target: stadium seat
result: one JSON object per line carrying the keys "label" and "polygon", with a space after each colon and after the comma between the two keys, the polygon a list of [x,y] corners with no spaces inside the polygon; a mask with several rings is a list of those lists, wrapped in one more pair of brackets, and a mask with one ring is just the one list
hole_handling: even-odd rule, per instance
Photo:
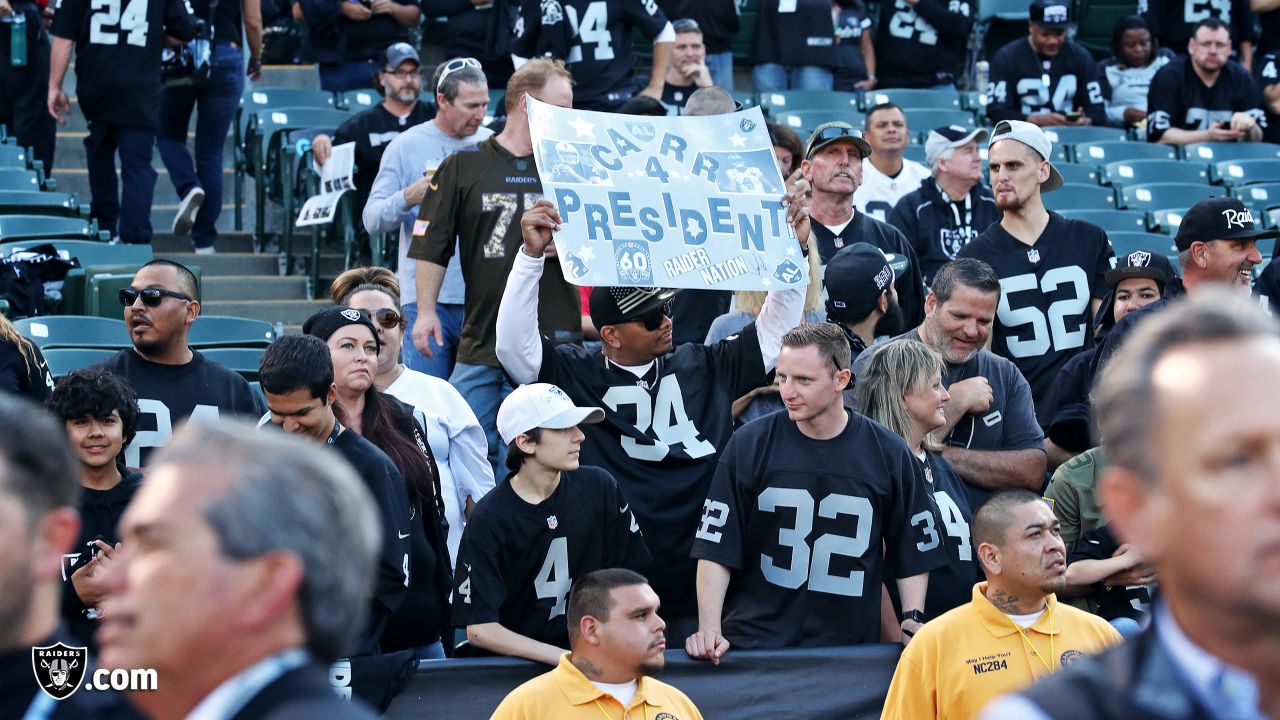
{"label": "stadium seat", "polygon": [[1092,52],[1095,58],[1103,58],[1111,55],[1111,39],[1116,22],[1122,17],[1133,14],[1136,9],[1134,0],[1078,0],[1075,18],[1077,25],[1074,40]]}
{"label": "stadium seat", "polygon": [[80,203],[77,194],[32,190],[0,190],[0,214],[30,214],[77,217],[89,217],[89,205]]}
{"label": "stadium seat", "polygon": [[1280,182],[1280,159],[1250,159],[1246,160],[1225,160],[1219,161],[1210,166],[1213,181],[1232,187],[1254,183],[1273,182]]}
{"label": "stadium seat", "polygon": [[1097,166],[1063,162],[1065,163],[1055,163],[1055,166],[1063,177],[1065,183],[1075,184],[1098,185],[1101,175]]}
{"label": "stadium seat", "polygon": [[42,191],[40,180],[36,171],[19,168],[0,168],[0,190],[13,191],[20,191],[24,190],[37,191]]}
{"label": "stadium seat", "polygon": [[37,239],[75,239],[104,241],[110,239],[109,232],[98,230],[96,221],[80,218],[39,215],[0,215],[0,238],[6,241]]}
{"label": "stadium seat", "polygon": [[250,382],[249,384],[251,388],[257,396],[264,406],[266,403],[266,398],[260,382],[255,380]]}
{"label": "stadium seat", "polygon": [[759,105],[758,99],[755,93],[746,91],[733,91],[731,94],[734,100],[741,105],[743,109],[754,107]]}
{"label": "stadium seat", "polygon": [[1141,142],[1119,141],[1108,141],[1104,142],[1090,142],[1078,143],[1073,146],[1072,153],[1075,162],[1103,165],[1112,162],[1126,160],[1178,160],[1177,149],[1173,146]]}
{"label": "stadium seat", "polygon": [[105,318],[121,318],[123,314],[119,296],[120,290],[131,286],[134,273],[99,273],[86,278],[86,307],[85,314]]}
{"label": "stadium seat", "polygon": [[[60,302],[57,309],[58,313],[68,315],[88,315],[87,287],[90,278],[99,274],[114,275],[134,275],[139,267],[138,263],[100,265],[96,264],[70,269],[63,281]],[[120,318],[122,313],[118,312],[107,317]]]}
{"label": "stadium seat", "polygon": [[1260,143],[1212,142],[1210,143],[1195,143],[1182,146],[1183,157],[1188,160],[1192,160],[1209,164],[1229,160],[1242,160],[1276,158],[1280,158],[1280,145]]}
{"label": "stadium seat", "polygon": [[956,125],[972,129],[976,127],[973,114],[967,110],[955,109],[912,109],[904,109],[908,130],[922,145],[930,130],[943,126]]}
{"label": "stadium seat", "polygon": [[199,349],[216,348],[227,348],[266,347],[277,337],[273,325],[265,321],[231,316],[206,316],[202,315],[191,325],[188,343],[191,347]]}
{"label": "stadium seat", "polygon": [[868,110],[873,106],[884,103],[893,103],[907,111],[925,109],[962,109],[961,96],[958,92],[929,89],[902,89],[868,91],[864,96],[864,110]]}
{"label": "stadium seat", "polygon": [[54,348],[46,351],[42,351],[50,371],[54,378],[60,378],[76,370],[86,368],[110,358],[117,350],[101,348]]}
{"label": "stadium seat", "polygon": [[1117,257],[1121,257],[1137,251],[1144,250],[1155,254],[1164,255],[1175,252],[1172,238],[1167,235],[1143,232],[1116,232],[1107,234]]}
{"label": "stadium seat", "polygon": [[861,107],[858,94],[847,92],[802,90],[788,90],[773,92],[764,92],[759,94],[759,105],[771,118],[781,113],[801,111],[825,111],[828,116],[827,120],[846,120],[846,115],[851,112],[861,116]]}
{"label": "stadium seat", "polygon": [[1097,126],[1058,126],[1043,128],[1046,135],[1054,145],[1067,145],[1072,146],[1082,143],[1117,142],[1126,140],[1126,132],[1122,129]]}
{"label": "stadium seat", "polygon": [[[249,163],[255,170],[255,237],[259,243],[264,242],[266,210],[266,202],[269,196],[280,200],[293,189],[281,172],[281,149],[285,133],[291,130],[318,129],[330,133],[351,115],[346,112],[330,108],[284,107],[260,113],[246,130],[246,153]],[[287,213],[285,222],[291,227],[293,222],[292,216]]]}
{"label": "stadium seat", "polygon": [[905,159],[911,160],[919,163],[923,165],[927,165],[927,158],[924,145],[918,144],[908,144],[904,149],[903,155]]}
{"label": "stadium seat", "polygon": [[263,348],[224,348],[203,349],[199,352],[207,359],[214,361],[251,381],[258,380]]}
{"label": "stadium seat", "polygon": [[282,107],[305,107],[328,108],[336,107],[332,93],[318,89],[281,87],[277,88],[255,88],[246,90],[235,112],[232,124],[234,229],[243,230],[242,209],[244,198],[244,179],[246,174],[252,175],[257,170],[251,167],[246,147],[247,131],[251,120],[264,110]]}
{"label": "stadium seat", "polygon": [[1208,174],[1205,166],[1195,163],[1173,160],[1121,160],[1107,163],[1104,168],[1104,182],[1117,188],[1129,185],[1151,183],[1171,183],[1208,184]]}
{"label": "stadium seat", "polygon": [[780,112],[773,117],[773,121],[786,126],[794,131],[800,136],[802,143],[807,142],[808,137],[816,127],[826,122],[840,120],[848,123],[861,131],[864,124],[864,116],[852,108],[846,111],[835,113],[829,110],[809,110]]}
{"label": "stadium seat", "polygon": [[1139,211],[1117,210],[1099,210],[1079,209],[1059,211],[1064,217],[1091,223],[1100,227],[1107,233],[1120,232],[1145,232],[1147,228],[1147,220],[1146,213]]}
{"label": "stadium seat", "polygon": [[30,158],[26,148],[18,145],[0,144],[0,168],[6,168],[29,169],[31,165]]}
{"label": "stadium seat", "polygon": [[1096,185],[1078,184],[1064,184],[1060,189],[1042,195],[1046,208],[1056,211],[1067,210],[1086,210],[1115,209],[1116,205],[1115,194],[1111,188]]}
{"label": "stadium seat", "polygon": [[1165,234],[1175,234],[1185,212],[1186,208],[1171,209],[1169,208],[1151,210],[1149,214],[1151,218],[1150,230]]}
{"label": "stadium seat", "polygon": [[1259,220],[1264,212],[1271,207],[1280,206],[1280,182],[1244,185],[1232,188],[1229,194],[1238,198],[1248,207],[1255,211]]}
{"label": "stadium seat", "polygon": [[336,104],[337,108],[354,113],[376,106],[383,101],[382,95],[372,90],[361,89],[348,91],[341,93]]}
{"label": "stadium seat", "polygon": [[1170,208],[1186,210],[1200,201],[1212,196],[1220,196],[1224,194],[1223,188],[1214,186],[1179,183],[1150,183],[1144,184],[1127,185],[1120,189],[1122,209],[1149,210]]}
{"label": "stadium seat", "polygon": [[114,245],[97,241],[52,239],[54,240],[28,240],[0,243],[0,257],[6,257],[12,254],[46,242],[53,245],[64,259],[76,258],[81,266],[119,264],[130,264],[137,266],[148,262],[153,258],[151,245],[118,244]]}
{"label": "stadium seat", "polygon": [[117,349],[129,347],[131,343],[126,325],[121,319],[72,315],[51,315],[26,318],[15,321],[15,325],[22,335],[44,350],[55,348],[98,348]]}
{"label": "stadium seat", "polygon": [[1263,259],[1274,257],[1275,250],[1277,245],[1275,238],[1262,238],[1256,240],[1256,245],[1260,253],[1265,258]]}

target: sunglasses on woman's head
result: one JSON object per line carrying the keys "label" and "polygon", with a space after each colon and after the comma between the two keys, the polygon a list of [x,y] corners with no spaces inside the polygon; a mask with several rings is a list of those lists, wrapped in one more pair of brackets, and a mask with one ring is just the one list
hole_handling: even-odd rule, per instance
{"label": "sunglasses on woman's head", "polygon": [[140,290],[130,287],[119,290],[119,300],[122,306],[129,307],[133,305],[140,296],[144,305],[153,308],[159,306],[165,297],[171,297],[186,301],[193,301],[191,297],[185,294],[158,288],[147,288]]}

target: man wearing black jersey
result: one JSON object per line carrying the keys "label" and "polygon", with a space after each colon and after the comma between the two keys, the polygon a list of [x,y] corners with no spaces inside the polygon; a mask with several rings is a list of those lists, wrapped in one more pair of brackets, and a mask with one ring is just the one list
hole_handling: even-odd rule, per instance
{"label": "man wearing black jersey", "polygon": [[1052,156],[1052,145],[1040,127],[1023,121],[1001,121],[992,132],[988,159],[996,206],[1004,215],[1000,221],[958,252],[957,258],[974,258],[986,262],[1000,278],[1001,294],[991,342],[992,351],[1011,360],[1028,380],[1036,403],[1045,396],[1059,369],[1092,340],[1091,322],[1108,288],[1104,276],[1115,258],[1105,233],[1098,227],[1082,221],[1066,219],[1045,209],[1041,194],[1062,187],[1062,176],[1048,159]]}
{"label": "man wearing black jersey", "polygon": [[499,430],[510,447],[505,462],[511,474],[475,506],[462,538],[458,558],[453,605],[454,625],[466,628],[470,644],[482,649],[556,665],[570,642],[565,614],[567,596],[575,579],[595,570],[615,567],[638,568],[651,560],[635,518],[612,476],[600,468],[581,466],[578,456],[585,436],[578,425],[600,423],[605,417],[600,407],[577,407],[557,386],[538,383],[519,387],[504,401],[498,415]]}
{"label": "man wearing black jersey", "polygon": [[824,266],[840,248],[859,242],[865,242],[880,248],[884,253],[907,257],[910,268],[894,281],[905,322],[909,325],[919,324],[923,317],[924,286],[915,252],[907,238],[896,228],[857,210],[852,197],[861,185],[864,167],[863,162],[872,152],[870,144],[848,123],[836,121],[820,125],[809,138],[804,159],[801,164],[801,173],[813,192],[809,208],[813,233],[821,261]]}
{"label": "man wearing black jersey", "polygon": [[[1179,55],[1186,55],[1188,43],[1194,36],[1197,23],[1205,19],[1213,18],[1225,24],[1230,30],[1232,40],[1236,43],[1239,51],[1239,62],[1247,69],[1253,68],[1254,41],[1259,39],[1255,31],[1253,11],[1261,13],[1266,0],[1191,0],[1138,0],[1138,10],[1149,23],[1153,35],[1161,47],[1169,48]],[[1268,44],[1277,42],[1275,37],[1267,38],[1268,30],[1275,31],[1264,20],[1260,51],[1265,52]]]}
{"label": "man wearing black jersey", "polygon": [[1063,0],[1033,0],[1030,9],[1029,34],[1027,38],[1011,41],[992,57],[987,115],[992,122],[1016,119],[1044,126],[1104,124],[1106,119],[1100,85],[1094,80],[1095,72],[1093,58],[1084,47],[1065,38],[1070,21],[1070,3]]}
{"label": "man wearing black jersey", "polygon": [[[590,296],[590,316],[602,339],[602,348],[591,352],[575,345],[556,345],[538,336],[537,291],[553,230],[560,229],[557,207],[544,199],[521,218],[524,244],[509,275],[499,311],[496,352],[505,370],[515,383],[548,382],[559,386],[579,405],[602,407],[605,421],[585,428],[582,462],[602,467],[615,477],[633,507],[655,561],[645,571],[667,608],[673,637],[691,628],[696,609],[692,584],[695,567],[688,554],[717,455],[731,434],[733,401],[767,382],[767,373],[774,366],[783,333],[800,322],[805,288],[771,290],[755,323],[732,337],[710,347],[698,342],[673,346],[669,302],[675,291],[653,288],[595,287]],[[802,217],[795,230],[802,247],[810,233]]]}
{"label": "man wearing black jersey", "polygon": [[1198,142],[1261,141],[1266,122],[1260,91],[1247,70],[1229,59],[1231,52],[1231,38],[1227,26],[1215,17],[1198,22],[1188,48],[1189,54],[1171,61],[1154,75],[1148,95],[1148,141],[1178,145]]}
{"label": "man wearing black jersey", "polygon": [[[140,9],[130,1],[121,12],[121,3],[84,0],[59,0],[52,30],[54,37],[48,82],[47,108],[58,122],[65,125],[71,106],[62,86],[74,46],[76,50],[76,95],[88,123],[88,136],[84,139],[91,194],[91,212],[102,228],[126,243],[146,244],[151,242],[152,229],[150,215],[157,173],[151,165],[161,100],[160,61],[166,35],[185,41],[195,37],[197,22],[186,0],[168,0],[143,3]],[[122,183],[117,187],[115,161],[119,153]]]}
{"label": "man wearing black jersey", "polygon": [[[289,433],[307,438],[337,453],[349,462],[376,500],[382,535],[370,614],[352,656],[378,653],[378,641],[389,618],[404,600],[411,582],[410,554],[412,534],[423,532],[421,524],[413,521],[405,481],[389,457],[369,441],[338,423],[334,410],[337,393],[333,380],[333,367],[329,349],[323,340],[310,335],[280,337],[268,347],[262,358],[260,376],[271,423]],[[424,622],[432,622],[435,618],[424,618]]]}
{"label": "man wearing black jersey", "polygon": [[941,526],[920,466],[901,437],[844,406],[843,391],[850,379],[850,351],[842,329],[828,322],[798,326],[784,335],[777,373],[786,410],[748,424],[732,436],[718,463],[693,546],[693,557],[697,558],[698,630],[685,641],[688,655],[718,663],[731,645],[747,648],[840,645],[880,641],[881,588],[886,565],[895,572],[903,610],[901,624],[907,641],[922,624],[929,571],[948,563],[939,535]]}
{"label": "man wearing black jersey", "polygon": [[878,87],[885,88],[897,87],[951,89],[964,61],[977,3],[970,0],[896,0],[891,6],[884,4],[875,43],[877,56],[894,60],[877,65]]}
{"label": "man wearing black jersey", "polygon": [[140,414],[137,436],[125,451],[126,465],[133,467],[144,466],[153,450],[167,443],[176,425],[192,416],[213,421],[221,417],[242,415],[257,420],[265,411],[260,400],[243,377],[208,359],[187,345],[190,328],[200,314],[199,290],[195,276],[183,265],[167,260],[154,260],[140,267],[129,287],[120,292],[123,315],[133,346],[122,351],[95,366],[121,376],[137,391]]}
{"label": "man wearing black jersey", "polygon": [[675,35],[672,57],[665,74],[661,101],[668,109],[669,114],[677,115],[681,113],[690,96],[699,88],[711,86],[714,82],[706,62],[707,53],[702,32],[696,21],[689,19],[678,19],[672,25]]}
{"label": "man wearing black jersey", "polygon": [[[1262,91],[1266,125],[1263,131],[1263,142],[1280,144],[1280,52],[1269,52],[1261,57],[1256,66],[1255,79]],[[1266,14],[1276,16],[1275,21],[1278,26],[1272,31],[1280,36],[1280,10],[1273,10]]]}
{"label": "man wearing black jersey", "polygon": [[563,60],[572,72],[576,86],[573,106],[580,109],[612,111],[636,93],[637,79],[631,75],[636,61],[633,51],[633,39],[636,31],[653,40],[652,75],[640,94],[658,99],[662,97],[665,75],[672,56],[674,31],[654,0],[563,0],[551,3],[534,0],[520,0],[521,16],[516,24],[512,51],[517,69],[529,58],[543,57]]}

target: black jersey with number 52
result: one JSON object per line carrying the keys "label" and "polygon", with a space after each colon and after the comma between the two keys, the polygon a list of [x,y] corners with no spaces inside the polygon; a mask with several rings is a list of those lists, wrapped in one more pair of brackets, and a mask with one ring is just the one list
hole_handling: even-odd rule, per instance
{"label": "black jersey with number 52", "polygon": [[1103,296],[1107,290],[1104,275],[1115,264],[1114,254],[1106,235],[1098,226],[1050,212],[1050,221],[1034,245],[1027,245],[1012,236],[998,223],[991,225],[982,235],[959,251],[957,257],[972,257],[988,263],[1000,278],[1001,293],[992,341],[992,351],[1011,360],[1028,380],[1036,403],[1043,398],[1060,368],[1074,355],[1093,342],[1089,314],[1091,298]]}

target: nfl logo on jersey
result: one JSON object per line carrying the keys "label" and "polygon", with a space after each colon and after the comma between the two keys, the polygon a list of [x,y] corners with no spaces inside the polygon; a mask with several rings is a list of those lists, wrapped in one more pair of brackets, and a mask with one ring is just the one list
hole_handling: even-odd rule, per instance
{"label": "nfl logo on jersey", "polygon": [[549,528],[553,530],[557,529],[558,525],[558,520],[555,515],[551,515],[547,517],[547,524]]}
{"label": "nfl logo on jersey", "polygon": [[1027,254],[1028,260],[1033,263],[1038,263],[1040,260],[1040,255],[1037,249],[1028,249]]}

